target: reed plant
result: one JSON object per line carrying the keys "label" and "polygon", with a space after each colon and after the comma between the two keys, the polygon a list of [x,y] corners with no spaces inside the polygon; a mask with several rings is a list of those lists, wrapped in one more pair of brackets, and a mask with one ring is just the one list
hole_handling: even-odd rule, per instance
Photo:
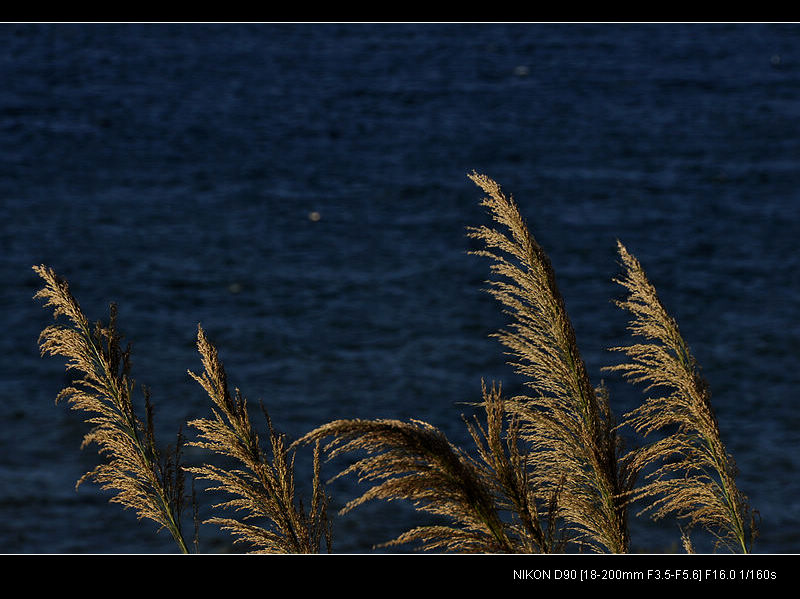
{"label": "reed plant", "polygon": [[[618,241],[618,252],[625,272],[617,281],[627,292],[626,298],[616,304],[631,314],[629,331],[642,342],[611,349],[622,353],[629,359],[606,370],[621,373],[633,383],[645,385],[645,391],[657,390],[661,392],[649,397],[640,407],[625,415],[624,423],[644,437],[660,435],[659,439],[627,455],[628,466],[635,471],[649,470],[648,483],[635,490],[634,498],[648,501],[642,512],[652,512],[656,520],[673,514],[688,524],[690,529],[699,525],[707,530],[722,544],[745,553],[749,552],[757,532],[754,515],[735,481],[737,471],[733,457],[728,454],[722,441],[717,419],[711,405],[710,390],[688,345],[683,338],[676,322],[665,309],[639,261]],[[683,536],[685,549],[693,551],[688,531]]]}
{"label": "reed plant", "polygon": [[[186,503],[184,475],[211,482],[210,492],[227,494],[228,499],[211,507],[226,513],[204,521],[219,526],[256,552],[315,553],[333,547],[327,497],[321,479],[322,457],[357,456],[333,478],[353,475],[368,488],[339,511],[344,514],[371,500],[409,501],[433,523],[418,525],[379,545],[390,548],[409,544],[424,551],[527,553],[577,551],[624,553],[630,551],[629,510],[634,503],[655,519],[674,517],[685,526],[681,536],[687,553],[694,551],[690,534],[699,527],[731,551],[750,553],[757,529],[754,513],[737,487],[735,461],[725,450],[706,384],[696,362],[637,259],[621,243],[617,244],[624,274],[616,280],[628,293],[617,305],[630,314],[629,332],[640,342],[612,348],[628,360],[605,369],[659,393],[616,421],[606,386],[592,384],[548,256],[531,233],[516,204],[491,178],[474,172],[468,177],[486,194],[481,201],[493,224],[468,228],[467,234],[482,245],[474,254],[490,260],[488,290],[509,317],[508,325],[496,334],[526,392],[504,398],[500,384],[481,385],[481,417],[463,418],[472,446],[467,449],[457,446],[439,429],[423,420],[341,419],[320,425],[291,443],[275,429],[263,405],[270,451],[264,449],[250,421],[248,404],[237,388],[231,393],[221,360],[201,326],[196,341],[204,372],[191,374],[211,400],[211,415],[187,423],[198,435],[188,444],[208,452],[223,463],[186,466],[182,460],[183,433],[172,450],[161,452],[154,438],[149,393],[145,393],[145,420],[137,419],[131,400],[129,349],[122,351],[113,304],[109,324],[90,327],[64,280],[44,266],[33,267],[46,284],[36,295],[68,323],[45,328],[40,339],[42,352],[68,358],[67,366],[84,374],[80,382],[60,392],[93,426],[84,443],[98,442],[104,462],[86,476],[118,494],[112,499],[169,529],[182,551],[188,551],[180,523]],[[295,490],[295,454],[305,445],[313,445],[311,502],[307,510]],[[632,430],[639,440],[631,449],[623,445],[622,428]]]}
{"label": "reed plant", "polygon": [[[518,420],[508,422],[499,388],[483,386],[483,396],[486,419],[485,429],[476,418],[474,423],[467,422],[469,432],[479,450],[477,458],[451,443],[439,429],[423,421],[413,420],[409,422],[388,419],[366,420],[337,420],[317,428],[298,440],[297,444],[316,442],[333,437],[324,449],[330,457],[355,451],[367,454],[343,470],[337,477],[356,472],[360,480],[374,483],[363,495],[345,505],[340,512],[345,513],[370,500],[411,500],[420,511],[447,519],[451,524],[433,524],[416,527],[381,545],[385,547],[418,542],[425,551],[438,549],[468,553],[550,552],[561,546],[553,519],[539,512],[536,495],[523,466],[525,459],[520,450]],[[551,505],[557,500],[557,491],[551,495]]]}
{"label": "reed plant", "polygon": [[162,450],[155,437],[152,405],[149,392],[144,393],[146,419],[139,419],[133,401],[134,382],[130,376],[130,345],[123,349],[121,343],[123,338],[117,329],[117,307],[112,303],[108,323],[91,325],[70,291],[68,283],[51,269],[41,265],[32,267],[44,281],[44,287],[34,296],[53,309],[54,318],[64,317],[61,322],[45,327],[39,338],[42,354],[67,358],[67,369],[78,374],[76,382],[60,391],[55,401],[66,400],[72,409],[83,412],[91,429],[84,437],[82,447],[97,443],[99,455],[105,459],[79,480],[76,487],[88,479],[115,493],[111,500],[135,511],[140,519],[149,519],[169,531],[182,552],[188,553],[188,546],[181,524],[185,501],[185,472],[181,456],[184,436],[179,432],[173,449]]}
{"label": "reed plant", "polygon": [[191,496],[185,490],[186,473],[218,484],[207,490],[226,492],[231,498],[212,507],[244,514],[239,517],[214,516],[203,523],[218,525],[233,534],[236,542],[249,543],[255,552],[318,553],[324,540],[330,550],[331,539],[327,513],[327,498],[320,483],[318,447],[314,455],[314,482],[311,508],[307,514],[294,492],[294,453],[288,450],[285,437],[273,429],[270,418],[265,412],[272,453],[265,452],[250,422],[246,402],[238,391],[230,395],[224,368],[202,328],[198,328],[198,348],[205,372],[190,375],[201,384],[213,402],[212,417],[193,420],[187,424],[198,430],[198,438],[189,443],[230,460],[222,466],[206,464],[189,468],[183,458],[184,435],[179,430],[176,444],[162,449],[155,436],[150,391],[144,390],[145,419],[139,419],[133,400],[134,383],[130,376],[130,345],[122,349],[115,304],[111,304],[109,323],[91,325],[68,288],[69,284],[49,267],[33,266],[45,285],[35,296],[53,309],[54,317],[63,321],[46,327],[40,335],[41,353],[67,358],[67,369],[78,372],[81,378],[58,394],[56,401],[66,399],[73,409],[83,412],[91,430],[86,434],[81,447],[96,443],[102,462],[78,481],[78,485],[88,479],[99,484],[102,489],[116,492],[110,501],[135,510],[140,519],[150,519],[170,532],[182,553],[190,552],[182,521],[187,507],[191,505],[195,531],[194,548],[199,551],[196,495],[193,484]]}
{"label": "reed plant", "polygon": [[508,408],[521,422],[521,435],[531,448],[527,463],[532,479],[546,492],[561,486],[559,514],[566,522],[576,542],[595,550],[623,553],[629,550],[626,497],[634,478],[619,461],[621,444],[605,390],[595,388],[588,375],[549,258],[530,232],[513,199],[504,194],[497,183],[485,176],[474,173],[470,177],[486,194],[482,202],[499,228],[484,226],[469,229],[469,235],[483,243],[485,248],[471,253],[490,259],[492,276],[489,290],[511,318],[510,326],[496,335],[511,357],[511,363],[530,390],[528,394],[510,398]]}
{"label": "reed plant", "polygon": [[[245,513],[242,517],[214,517],[206,521],[232,533],[238,542],[248,543],[258,552],[281,553],[319,553],[324,540],[329,552],[332,540],[327,513],[328,500],[320,479],[320,455],[319,444],[314,449],[312,502],[308,513],[296,498],[294,472],[294,452],[288,448],[285,437],[274,429],[268,412],[262,407],[270,441],[271,457],[263,448],[251,424],[246,401],[237,388],[232,395],[228,387],[226,374],[215,347],[209,341],[202,327],[198,327],[197,344],[204,368],[203,374],[188,373],[202,386],[213,402],[212,417],[194,420],[188,424],[198,430],[198,440],[189,444],[229,459],[238,468],[209,465],[187,468],[199,479],[217,483],[208,490],[226,492],[232,498],[213,507]],[[266,522],[268,526],[260,526],[252,521]]]}

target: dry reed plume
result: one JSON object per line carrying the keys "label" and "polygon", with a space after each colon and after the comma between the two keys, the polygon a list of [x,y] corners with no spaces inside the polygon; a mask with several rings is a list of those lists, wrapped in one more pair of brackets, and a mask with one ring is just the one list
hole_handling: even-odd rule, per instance
{"label": "dry reed plume", "polygon": [[[716,417],[711,406],[709,389],[675,321],[666,311],[640,263],[619,241],[618,251],[626,273],[616,281],[628,291],[626,299],[616,303],[631,314],[629,331],[645,342],[611,349],[625,353],[630,361],[607,369],[620,372],[632,382],[645,384],[645,390],[658,389],[665,394],[649,398],[638,408],[626,415],[624,424],[644,436],[670,430],[660,439],[628,455],[631,469],[640,470],[660,465],[647,476],[651,482],[636,490],[635,498],[651,501],[644,511],[652,511],[655,518],[675,515],[688,521],[690,528],[700,524],[717,537],[718,542],[745,553],[750,551],[755,533],[755,526],[746,499],[735,484],[736,468],[732,457],[728,455],[722,442]],[[684,535],[684,545],[691,551],[688,535]]]}
{"label": "dry reed plume", "polygon": [[[68,283],[46,266],[34,266],[45,285],[35,296],[53,308],[55,318],[66,316],[67,323],[47,326],[40,335],[41,353],[68,358],[67,369],[82,373],[82,378],[59,393],[56,401],[66,398],[72,409],[87,413],[85,421],[93,427],[84,437],[82,447],[95,442],[104,461],[77,482],[90,479],[100,484],[102,489],[116,492],[111,501],[135,510],[140,518],[147,518],[168,529],[183,553],[189,553],[180,523],[188,500],[184,495],[186,471],[219,484],[209,491],[221,490],[233,495],[235,499],[213,506],[247,511],[242,519],[214,517],[207,521],[231,532],[238,541],[251,543],[257,551],[302,553],[319,551],[322,538],[330,545],[330,531],[327,518],[327,500],[319,482],[319,447],[314,454],[314,485],[311,511],[307,514],[294,501],[293,454],[287,450],[284,437],[274,431],[267,416],[272,453],[272,460],[261,450],[257,436],[251,427],[245,401],[238,392],[232,397],[228,392],[225,372],[214,348],[199,328],[198,345],[205,371],[202,375],[191,374],[205,389],[217,407],[213,418],[190,421],[189,425],[199,430],[199,440],[189,443],[244,464],[245,470],[206,465],[191,468],[184,465],[182,458],[183,435],[179,432],[176,447],[160,451],[154,435],[153,410],[148,391],[144,391],[146,418],[142,422],[136,415],[132,400],[133,382],[130,377],[130,348],[121,349],[121,336],[116,328],[117,308],[111,304],[109,324],[91,326],[69,289]],[[244,521],[266,517],[272,528],[264,528]]]}
{"label": "dry reed plume", "polygon": [[518,429],[514,420],[505,428],[503,403],[499,388],[483,388],[483,404],[486,412],[486,429],[477,420],[467,425],[478,450],[478,460],[451,443],[439,429],[425,422],[414,420],[407,422],[387,419],[369,420],[338,420],[319,427],[301,438],[296,443],[320,442],[324,438],[333,437],[324,450],[331,458],[347,452],[361,451],[367,454],[341,472],[336,478],[352,473],[373,484],[363,495],[347,504],[340,512],[345,513],[370,500],[411,500],[418,510],[449,519],[452,525],[420,525],[381,545],[390,546],[417,542],[424,551],[438,549],[467,553],[528,553],[554,550],[557,546],[554,526],[542,525],[525,469],[520,467],[524,459],[518,447]]}
{"label": "dry reed plume", "polygon": [[535,485],[548,493],[560,487],[559,514],[567,523],[577,542],[597,551],[627,552],[629,547],[625,494],[630,490],[634,478],[619,463],[620,444],[605,390],[594,390],[576,344],[575,334],[564,305],[549,258],[530,233],[513,199],[505,196],[497,183],[485,176],[474,173],[470,177],[487,195],[481,202],[501,229],[484,226],[469,228],[469,235],[483,243],[486,249],[471,253],[490,258],[493,278],[488,289],[513,319],[509,327],[496,335],[512,356],[515,369],[524,379],[532,394],[509,399],[508,409],[520,422],[522,439],[530,445],[528,466]]}
{"label": "dry reed plume", "polygon": [[[630,361],[605,369],[665,394],[647,399],[617,426],[606,388],[591,383],[548,256],[532,236],[515,203],[491,178],[473,172],[469,177],[486,195],[481,202],[497,226],[470,227],[467,234],[484,246],[472,253],[490,259],[488,290],[511,319],[507,327],[496,334],[526,386],[526,394],[504,399],[499,386],[482,387],[483,418],[464,419],[474,447],[471,454],[450,442],[441,430],[421,420],[337,420],[317,427],[290,445],[274,428],[264,408],[271,452],[264,451],[249,419],[247,403],[237,388],[232,395],[217,350],[198,326],[197,345],[204,371],[190,374],[212,399],[211,417],[189,421],[199,435],[191,444],[236,465],[232,467],[203,464],[189,468],[181,463],[181,433],[175,448],[160,454],[155,443],[149,394],[145,393],[146,420],[140,422],[132,407],[129,350],[121,350],[114,305],[108,326],[90,326],[64,281],[46,266],[33,267],[46,283],[36,295],[69,323],[45,327],[40,338],[42,353],[67,357],[67,368],[83,373],[83,379],[59,393],[74,409],[89,413],[92,427],[83,444],[96,442],[107,461],[86,475],[118,494],[112,499],[169,529],[182,551],[187,551],[180,524],[184,501],[184,471],[215,484],[209,491],[221,491],[231,497],[213,508],[233,511],[235,516],[208,519],[257,552],[316,553],[331,548],[331,530],[320,472],[322,451],[331,458],[357,452],[358,458],[335,477],[355,474],[369,489],[341,509],[343,514],[371,500],[408,500],[419,510],[446,523],[416,526],[383,545],[391,547],[411,543],[429,551],[527,553],[578,550],[619,553],[629,552],[628,508],[635,501],[647,502],[643,511],[657,519],[672,516],[708,531],[732,551],[750,552],[757,531],[746,498],[735,486],[735,465],[723,446],[707,386],[673,318],[666,312],[639,262],[618,243],[625,275],[617,280],[629,293],[618,305],[631,313],[630,332],[644,342],[611,349],[625,354]],[[311,506],[307,510],[296,496],[294,470],[297,446],[314,444]],[[619,428],[626,425],[644,438],[658,434],[657,440],[624,453]],[[684,548],[693,551],[687,532],[683,534]],[[646,473],[646,482],[636,488],[638,474]]]}
{"label": "dry reed plume", "polygon": [[[188,424],[199,431],[199,441],[189,443],[224,457],[231,458],[244,468],[232,469],[208,465],[187,469],[198,477],[218,484],[209,491],[222,491],[234,497],[213,507],[246,512],[242,518],[214,517],[207,521],[231,532],[239,542],[250,542],[256,552],[285,553],[319,553],[323,538],[330,552],[331,538],[327,512],[327,499],[320,483],[319,445],[315,448],[312,504],[308,513],[295,501],[294,454],[287,446],[284,436],[274,430],[268,414],[264,411],[271,447],[271,458],[262,450],[259,439],[250,422],[246,402],[237,388],[232,396],[229,391],[226,374],[215,347],[209,342],[202,328],[198,326],[197,345],[204,368],[203,374],[188,373],[206,390],[214,405],[213,418],[193,420]],[[268,528],[248,523],[259,518],[269,522]]]}
{"label": "dry reed plume", "polygon": [[136,415],[132,400],[134,384],[130,377],[130,345],[124,351],[121,347],[122,338],[116,327],[116,305],[111,305],[108,326],[97,324],[91,327],[65,280],[58,277],[52,269],[42,265],[32,267],[46,284],[35,296],[53,308],[54,318],[65,316],[68,323],[50,325],[43,330],[39,338],[41,353],[68,358],[67,369],[81,373],[82,378],[60,392],[55,401],[66,399],[71,408],[88,414],[85,421],[94,427],[85,435],[81,448],[96,442],[99,447],[98,453],[108,460],[83,476],[75,487],[88,478],[99,483],[102,489],[117,492],[111,501],[135,510],[140,518],[147,518],[168,529],[183,553],[189,552],[181,527],[181,518],[184,505],[184,471],[181,459],[182,436],[179,431],[175,447],[162,453],[156,444],[153,425],[153,411],[148,392],[144,392],[146,419],[142,422]]}

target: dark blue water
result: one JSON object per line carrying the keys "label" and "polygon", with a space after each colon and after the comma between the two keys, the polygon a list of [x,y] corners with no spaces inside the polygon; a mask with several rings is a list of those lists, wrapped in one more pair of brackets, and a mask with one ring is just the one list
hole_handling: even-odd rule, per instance
{"label": "dark blue water", "polygon": [[[520,389],[491,333],[506,321],[481,287],[488,274],[486,262],[470,255],[465,226],[485,223],[478,190],[465,176],[474,169],[498,180],[517,199],[534,233],[550,255],[593,380],[606,379],[618,415],[640,402],[641,392],[599,370],[615,360],[605,349],[625,342],[625,316],[609,302],[616,296],[616,238],[639,257],[689,342],[710,384],[724,440],[741,470],[737,481],[763,519],[757,551],[788,554],[800,550],[800,372],[797,352],[800,329],[800,27],[767,25],[21,25],[0,25],[0,331],[0,550],[7,553],[173,552],[170,536],[112,504],[91,484],[74,491],[74,482],[97,462],[93,449],[78,449],[86,428],[77,414],[52,401],[66,381],[62,360],[38,357],[37,336],[52,316],[31,298],[40,285],[30,266],[45,262],[66,277],[91,319],[105,317],[108,301],[119,302],[121,327],[133,345],[135,378],[152,389],[159,434],[166,443],[184,421],[209,414],[208,400],[186,372],[201,369],[193,341],[200,322],[219,349],[232,382],[254,403],[263,399],[277,427],[294,437],[335,418],[419,418],[441,427],[455,443],[470,447],[460,417],[479,396],[481,378],[502,380],[507,391]],[[361,552],[426,519],[400,503],[368,505],[334,521],[335,551]],[[631,517],[633,551],[675,550],[679,537],[675,524]],[[232,551],[229,536],[205,525],[199,538],[204,552]],[[335,509],[360,493],[353,478],[329,486]],[[298,457],[298,486],[307,485],[307,460]]]}

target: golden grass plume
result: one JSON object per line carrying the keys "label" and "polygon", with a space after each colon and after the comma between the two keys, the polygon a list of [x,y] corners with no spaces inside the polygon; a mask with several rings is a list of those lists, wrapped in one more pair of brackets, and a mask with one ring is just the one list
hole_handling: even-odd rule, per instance
{"label": "golden grass plume", "polygon": [[360,482],[369,482],[373,485],[364,493],[344,506],[340,513],[345,513],[370,500],[410,500],[418,510],[449,520],[450,524],[423,525],[409,530],[381,546],[418,543],[421,550],[441,550],[465,553],[517,553],[550,552],[559,548],[555,527],[550,521],[543,524],[524,468],[518,468],[523,459],[518,446],[518,429],[513,421],[505,428],[503,404],[499,388],[483,386],[483,404],[486,412],[486,428],[477,421],[467,424],[478,449],[478,458],[474,458],[448,440],[443,432],[432,425],[419,420],[403,421],[388,419],[366,420],[337,420],[314,429],[295,443],[311,443],[332,437],[323,450],[331,458],[350,452],[362,452],[367,454],[346,468],[334,478],[356,472]]}
{"label": "golden grass plume", "polygon": [[[271,456],[262,449],[258,436],[251,425],[246,401],[237,388],[232,395],[228,387],[226,374],[216,349],[208,339],[202,327],[198,327],[197,344],[204,370],[201,374],[189,373],[205,390],[213,402],[213,417],[193,420],[188,424],[197,429],[199,440],[189,443],[235,461],[241,467],[231,468],[208,465],[186,468],[199,479],[213,481],[216,485],[208,490],[225,492],[234,498],[213,506],[244,513],[243,517],[215,517],[206,521],[232,533],[238,542],[249,543],[255,552],[284,553],[320,553],[323,540],[331,551],[331,532],[327,514],[327,499],[320,481],[320,452],[318,444],[314,449],[312,502],[308,513],[295,497],[294,454],[288,447],[284,436],[274,430],[268,413],[264,410],[271,448]],[[268,522],[266,527],[251,523],[254,519]]]}
{"label": "golden grass plume", "polygon": [[560,487],[559,513],[574,534],[576,542],[596,551],[628,552],[629,544],[625,496],[633,483],[632,475],[619,461],[621,448],[605,389],[596,390],[589,380],[549,258],[531,234],[513,199],[505,195],[497,183],[484,175],[473,173],[469,178],[487,194],[481,202],[499,228],[484,226],[469,228],[469,236],[483,242],[485,248],[471,253],[489,258],[492,277],[488,290],[499,302],[511,318],[511,324],[496,336],[507,349],[516,372],[522,376],[531,393],[508,400],[508,409],[520,422],[522,439],[530,445],[528,464],[534,486],[548,493]]}
{"label": "golden grass plume", "polygon": [[45,307],[52,307],[55,319],[64,316],[67,322],[46,326],[39,338],[42,355],[67,357],[67,370],[77,371],[82,377],[59,393],[55,401],[66,400],[72,409],[86,414],[86,422],[93,427],[84,437],[82,447],[97,443],[99,454],[107,460],[79,479],[78,485],[88,478],[99,484],[102,489],[117,492],[110,501],[135,510],[140,519],[146,518],[169,530],[182,552],[189,553],[181,526],[182,513],[186,503],[184,495],[184,469],[181,457],[183,437],[179,431],[175,446],[162,452],[156,444],[153,425],[153,410],[148,391],[144,393],[146,416],[144,421],[137,416],[132,399],[134,383],[130,377],[130,346],[123,350],[121,346],[122,337],[116,328],[117,308],[111,304],[109,322],[105,327],[99,322],[92,327],[69,289],[68,283],[50,268],[40,265],[32,268],[44,280],[44,287],[33,297],[45,300]]}
{"label": "golden grass plume", "polygon": [[[615,280],[628,291],[626,298],[616,304],[630,314],[629,331],[643,342],[611,349],[626,354],[628,361],[606,369],[621,372],[630,382],[644,384],[646,391],[659,390],[660,394],[650,397],[639,407],[626,415],[623,423],[644,436],[661,433],[660,439],[632,452],[627,458],[631,468],[638,471],[655,467],[648,475],[649,483],[636,490],[633,498],[650,502],[642,512],[650,512],[657,519],[672,515],[688,521],[689,527],[702,526],[716,537],[718,545],[723,544],[736,551],[750,552],[756,532],[755,522],[746,498],[735,484],[736,468],[721,439],[718,423],[711,405],[709,388],[673,317],[667,312],[640,263],[619,241],[618,250],[625,274]],[[686,550],[691,548],[688,534],[683,534]]]}

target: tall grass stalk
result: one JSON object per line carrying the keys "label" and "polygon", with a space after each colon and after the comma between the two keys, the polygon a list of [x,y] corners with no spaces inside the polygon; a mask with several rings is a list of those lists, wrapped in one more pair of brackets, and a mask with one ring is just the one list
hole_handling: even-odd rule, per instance
{"label": "tall grass stalk", "polygon": [[[713,534],[719,542],[736,551],[750,552],[755,534],[755,523],[746,498],[735,485],[736,465],[722,442],[717,419],[711,405],[711,394],[695,360],[676,323],[664,307],[640,263],[619,241],[618,251],[625,273],[616,280],[627,292],[626,298],[616,303],[631,315],[629,331],[643,342],[611,349],[626,355],[629,360],[606,370],[621,372],[630,382],[644,384],[646,391],[660,391],[626,416],[623,423],[645,437],[662,435],[660,439],[632,452],[628,457],[631,468],[637,470],[654,469],[648,476],[649,483],[636,490],[634,499],[650,502],[642,512],[651,512],[656,520],[673,514],[689,523],[689,528],[700,525]],[[685,535],[686,550],[692,550],[689,538]]]}
{"label": "tall grass stalk", "polygon": [[[214,517],[206,521],[231,532],[238,541],[251,544],[256,552],[285,553],[319,553],[324,540],[331,549],[331,533],[327,515],[327,499],[320,480],[320,453],[318,444],[314,450],[312,503],[307,513],[295,496],[294,453],[288,447],[284,436],[273,429],[271,419],[262,407],[267,424],[272,456],[264,451],[250,421],[246,402],[237,388],[232,395],[228,387],[226,374],[215,347],[209,341],[202,327],[198,327],[197,344],[204,368],[202,374],[188,373],[202,386],[213,402],[212,417],[192,421],[188,424],[199,431],[199,440],[189,444],[205,449],[240,465],[236,468],[206,465],[187,469],[199,479],[212,481],[218,485],[208,490],[225,492],[234,498],[213,507],[245,512],[243,518]],[[268,522],[268,527],[252,524],[252,520]]]}
{"label": "tall grass stalk", "polygon": [[505,195],[498,184],[486,176],[473,173],[469,178],[487,194],[481,202],[499,228],[485,226],[469,228],[469,236],[484,243],[484,249],[471,253],[491,259],[491,278],[488,291],[497,299],[511,319],[511,325],[495,335],[508,351],[516,372],[523,378],[531,393],[510,398],[507,409],[520,421],[522,439],[532,448],[527,462],[532,482],[544,492],[560,489],[559,516],[565,519],[577,542],[594,550],[623,553],[629,550],[626,495],[634,479],[619,461],[621,444],[605,390],[598,392],[590,382],[549,258],[530,232],[513,199]]}
{"label": "tall grass stalk", "polygon": [[168,530],[183,553],[189,553],[181,526],[182,513],[185,505],[182,455],[183,435],[179,432],[175,446],[161,452],[156,442],[153,424],[153,411],[149,393],[144,393],[146,416],[144,422],[137,416],[132,399],[134,383],[130,376],[130,346],[123,350],[121,346],[122,337],[116,328],[117,308],[111,304],[109,322],[105,327],[99,322],[92,327],[69,289],[69,285],[51,269],[41,265],[32,267],[44,281],[44,286],[34,297],[45,300],[45,307],[53,307],[54,318],[65,317],[66,322],[50,325],[43,330],[39,339],[42,354],[67,358],[67,369],[77,372],[82,378],[59,392],[56,401],[65,400],[73,409],[87,414],[86,422],[93,426],[83,439],[82,448],[94,443],[98,446],[98,452],[106,461],[98,465],[79,480],[76,487],[89,478],[100,485],[102,489],[117,492],[111,501],[135,510],[139,518],[149,519]]}
{"label": "tall grass stalk", "polygon": [[416,527],[381,545],[385,547],[417,542],[423,550],[442,550],[469,553],[517,553],[552,552],[560,547],[552,521],[542,522],[525,468],[520,467],[524,460],[518,445],[518,427],[516,421],[507,422],[499,388],[484,389],[482,405],[486,413],[485,429],[477,420],[467,425],[478,450],[476,458],[450,442],[440,430],[426,422],[415,420],[408,422],[388,419],[368,420],[338,420],[319,427],[301,438],[296,443],[317,443],[326,438],[332,438],[324,448],[330,458],[349,452],[366,453],[334,478],[355,473],[361,482],[373,483],[368,490],[341,509],[342,515],[370,500],[409,500],[421,511],[450,520],[450,525],[427,525]]}

